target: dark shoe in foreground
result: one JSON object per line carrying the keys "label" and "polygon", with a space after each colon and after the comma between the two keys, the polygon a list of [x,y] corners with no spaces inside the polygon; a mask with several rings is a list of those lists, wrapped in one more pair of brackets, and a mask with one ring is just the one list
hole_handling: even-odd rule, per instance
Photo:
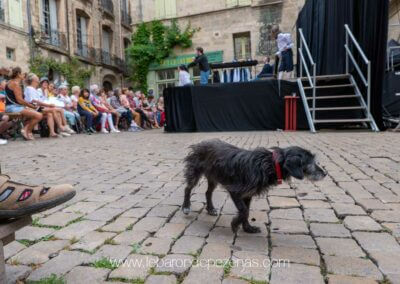
{"label": "dark shoe in foreground", "polygon": [[73,198],[76,193],[72,186],[67,184],[52,186],[53,187],[37,186],[32,186],[10,181],[10,177],[6,175],[0,175],[0,220],[15,218],[33,214],[52,208],[65,202]]}

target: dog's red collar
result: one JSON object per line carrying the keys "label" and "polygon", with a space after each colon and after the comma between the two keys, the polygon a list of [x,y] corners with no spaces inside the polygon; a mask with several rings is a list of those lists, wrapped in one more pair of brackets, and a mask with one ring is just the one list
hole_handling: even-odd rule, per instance
{"label": "dog's red collar", "polygon": [[278,158],[279,154],[275,151],[273,153],[273,158],[275,167],[275,171],[277,176],[277,182],[278,184],[282,184],[283,182],[281,167],[279,163]]}

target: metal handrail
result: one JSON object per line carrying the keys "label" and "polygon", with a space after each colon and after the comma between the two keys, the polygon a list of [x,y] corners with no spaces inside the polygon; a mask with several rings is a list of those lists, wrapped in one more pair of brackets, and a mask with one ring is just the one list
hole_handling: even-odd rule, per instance
{"label": "metal handrail", "polygon": [[[388,47],[387,58],[387,70],[395,71],[394,70],[394,58],[393,51],[397,49],[399,49],[400,51],[400,46],[391,46],[393,47]],[[396,56],[400,56],[400,55],[396,55]]]}
{"label": "metal handrail", "polygon": [[[312,113],[312,117],[313,121],[315,120],[316,98],[316,65],[313,59],[310,51],[301,28],[299,28],[300,40],[300,46],[298,50],[298,51],[300,55],[300,78],[302,78],[303,70],[303,64],[307,75],[308,80],[312,89],[313,96],[312,99],[313,108]],[[313,74],[311,75],[304,56],[303,51],[303,46],[306,51],[307,56],[313,70]]]}
{"label": "metal handrail", "polygon": [[[354,36],[347,24],[345,24],[346,41],[345,45],[346,55],[346,74],[350,75],[349,66],[349,57],[353,64],[364,84],[367,89],[367,103],[368,115],[370,115],[371,99],[371,61],[367,57]],[[367,71],[367,77],[366,79],[360,67],[354,57],[349,45],[349,38],[358,51],[364,62],[367,66],[368,70]]]}

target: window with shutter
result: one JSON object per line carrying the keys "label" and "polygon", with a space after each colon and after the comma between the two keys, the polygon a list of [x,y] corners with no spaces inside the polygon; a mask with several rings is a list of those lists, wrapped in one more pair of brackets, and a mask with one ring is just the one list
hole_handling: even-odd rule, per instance
{"label": "window with shutter", "polygon": [[238,0],[238,4],[239,6],[243,6],[250,5],[251,4],[251,0]]}
{"label": "window with shutter", "polygon": [[22,0],[10,0],[8,1],[9,15],[9,24],[16,27],[23,28],[23,25]]}
{"label": "window with shutter", "polygon": [[176,0],[164,0],[165,2],[165,17],[175,17],[176,15]]}
{"label": "window with shutter", "polygon": [[233,7],[238,5],[238,0],[226,0],[226,3],[227,7]]}
{"label": "window with shutter", "polygon": [[156,0],[156,18],[159,19],[164,18],[165,16],[165,1],[163,0]]}

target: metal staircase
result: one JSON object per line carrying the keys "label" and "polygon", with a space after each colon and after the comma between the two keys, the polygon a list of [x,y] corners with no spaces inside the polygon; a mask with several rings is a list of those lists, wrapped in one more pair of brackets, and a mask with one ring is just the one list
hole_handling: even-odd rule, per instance
{"label": "metal staircase", "polygon": [[[371,64],[357,42],[348,25],[345,25],[346,37],[346,43],[344,47],[346,51],[346,74],[316,76],[316,63],[312,57],[303,33],[302,29],[299,29],[300,41],[300,46],[298,50],[300,61],[300,76],[297,81],[311,133],[316,133],[315,125],[341,126],[344,124],[354,124],[366,123],[374,132],[379,130],[370,112],[370,104]],[[350,39],[353,46],[357,49],[367,68],[367,76],[364,75],[353,54],[350,48]],[[358,73],[360,81],[364,86],[366,91],[367,102],[365,102],[363,95],[357,82],[350,72],[350,60]],[[306,75],[303,78],[303,69]]]}

